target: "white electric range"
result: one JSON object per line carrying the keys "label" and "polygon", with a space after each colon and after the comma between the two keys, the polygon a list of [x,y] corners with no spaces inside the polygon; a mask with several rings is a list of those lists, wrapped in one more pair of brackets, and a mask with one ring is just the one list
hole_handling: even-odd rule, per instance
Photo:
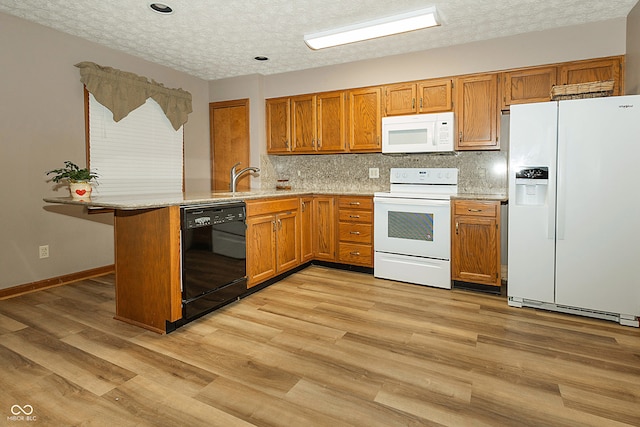
{"label": "white electric range", "polygon": [[390,191],[374,193],[374,276],[381,278],[449,289],[451,288],[451,272],[450,268],[451,250],[451,211],[450,198],[458,192],[458,168],[392,168],[390,175]]}

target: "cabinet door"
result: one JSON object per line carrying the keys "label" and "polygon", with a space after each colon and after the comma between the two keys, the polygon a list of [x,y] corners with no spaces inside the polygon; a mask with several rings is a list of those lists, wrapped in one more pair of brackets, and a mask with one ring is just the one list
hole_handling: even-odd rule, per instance
{"label": "cabinet door", "polygon": [[314,255],[313,242],[314,233],[313,220],[313,197],[309,196],[310,197],[301,197],[300,202],[300,233],[301,263],[307,262],[313,259]]}
{"label": "cabinet door", "polygon": [[452,279],[501,287],[500,268],[500,202],[484,201],[455,201],[452,205],[453,218],[452,223],[452,242],[451,249],[452,257],[451,261]]}
{"label": "cabinet door", "polygon": [[615,96],[623,94],[621,70],[622,68],[622,63],[619,57],[609,58],[562,64],[559,68],[559,84],[570,84],[585,83],[597,81],[614,80],[614,90],[613,95]]}
{"label": "cabinet door", "polygon": [[503,73],[502,77],[502,110],[508,110],[510,105],[516,104],[551,101],[550,93],[552,88],[556,83],[556,77],[557,71],[556,67],[542,67]]}
{"label": "cabinet door", "polygon": [[266,113],[267,151],[270,153],[285,153],[291,150],[290,139],[291,141],[290,130],[291,121],[290,114],[290,98],[277,98],[266,100]]}
{"label": "cabinet door", "polygon": [[419,113],[428,113],[446,111],[452,111],[452,99],[453,87],[451,79],[436,79],[419,82],[417,88],[419,101],[417,107]]}
{"label": "cabinet door", "polygon": [[346,93],[342,91],[322,93],[317,95],[317,141],[316,145],[317,151],[330,152],[338,152],[346,150],[346,108],[345,103]]}
{"label": "cabinet door", "polygon": [[314,256],[318,259],[327,260],[331,261],[335,259],[335,245],[336,247],[335,225],[336,221],[335,216],[335,201],[334,197],[314,197],[314,213],[313,217],[314,225]]}
{"label": "cabinet door", "polygon": [[399,84],[389,85],[384,87],[385,103],[385,115],[388,116],[408,114],[413,114],[417,112],[416,85],[415,83],[407,83],[403,84]]}
{"label": "cabinet door", "polygon": [[292,114],[291,121],[291,129],[293,146],[292,151],[297,152],[312,152],[316,150],[316,95],[303,95],[291,98],[291,110]]}
{"label": "cabinet door", "polygon": [[299,243],[299,233],[298,215],[297,211],[282,212],[276,215],[276,246],[277,272],[279,273],[295,267],[299,265],[299,256],[300,252]]}
{"label": "cabinet door", "polygon": [[476,150],[499,149],[498,133],[497,84],[497,74],[484,74],[458,78],[457,83],[457,100],[456,104],[458,137],[455,146],[455,150]]}
{"label": "cabinet door", "polygon": [[359,151],[368,152],[381,152],[381,97],[382,91],[381,87],[373,87],[371,88],[355,89],[349,91],[349,137],[350,151],[355,152]]}
{"label": "cabinet door", "polygon": [[276,244],[275,235],[276,221],[274,215],[262,215],[264,216],[250,217],[247,220],[247,261],[248,287],[253,286],[271,277],[275,276],[276,272]]}

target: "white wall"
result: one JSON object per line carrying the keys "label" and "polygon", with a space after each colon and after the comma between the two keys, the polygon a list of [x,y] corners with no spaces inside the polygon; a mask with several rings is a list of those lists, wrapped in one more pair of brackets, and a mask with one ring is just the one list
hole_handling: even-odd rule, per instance
{"label": "white wall", "polygon": [[[114,259],[112,215],[108,214],[87,215],[81,207],[45,204],[41,198],[69,195],[64,190],[54,191],[54,184],[46,182],[45,171],[60,167],[65,159],[81,165],[85,165],[85,126],[83,88],[76,62],[90,61],[143,75],[171,87],[180,87],[192,93],[194,110],[184,128],[186,171],[186,187],[195,191],[209,189],[209,166],[208,83],[202,80],[9,15],[0,13],[0,182],[0,201],[0,289],[38,281],[112,264]],[[50,258],[38,259],[38,246],[47,244],[50,248]]]}
{"label": "white wall", "polygon": [[627,18],[626,51],[625,88],[626,94],[640,94],[640,1],[631,11]]}

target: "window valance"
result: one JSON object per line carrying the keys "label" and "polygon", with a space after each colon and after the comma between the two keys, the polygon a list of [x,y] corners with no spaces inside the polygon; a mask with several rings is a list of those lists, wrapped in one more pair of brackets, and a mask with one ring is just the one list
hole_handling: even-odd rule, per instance
{"label": "window valance", "polygon": [[125,117],[132,111],[144,104],[149,97],[159,104],[175,130],[179,129],[188,119],[188,114],[192,112],[192,97],[190,93],[181,89],[170,89],[161,84],[138,75],[109,67],[101,66],[91,62],[81,62],[75,65],[80,69],[81,81],[98,102],[103,105],[111,111],[115,122],[119,121]]}

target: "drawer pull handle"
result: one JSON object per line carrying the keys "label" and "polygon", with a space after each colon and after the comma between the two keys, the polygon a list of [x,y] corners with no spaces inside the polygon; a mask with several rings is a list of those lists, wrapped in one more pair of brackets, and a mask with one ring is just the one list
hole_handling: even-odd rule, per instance
{"label": "drawer pull handle", "polygon": [[482,212],[482,209],[473,209],[469,208],[468,211],[471,212]]}
{"label": "drawer pull handle", "polygon": [[350,218],[360,218],[360,215],[349,215]]}
{"label": "drawer pull handle", "polygon": [[356,235],[360,235],[360,232],[358,231],[351,231],[350,234]]}
{"label": "drawer pull handle", "polygon": [[360,256],[360,252],[356,251],[352,251],[351,253],[350,251],[350,255],[356,256]]}
{"label": "drawer pull handle", "polygon": [[360,205],[360,202],[351,202],[348,204],[358,206]]}

